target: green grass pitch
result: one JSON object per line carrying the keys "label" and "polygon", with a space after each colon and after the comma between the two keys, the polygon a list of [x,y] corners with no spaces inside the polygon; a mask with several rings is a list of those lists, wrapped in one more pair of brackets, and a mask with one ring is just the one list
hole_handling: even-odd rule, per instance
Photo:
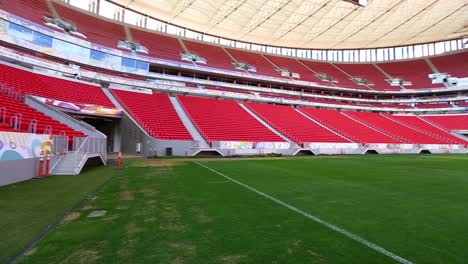
{"label": "green grass pitch", "polygon": [[[100,168],[74,178],[57,177],[45,180],[55,187],[47,190],[52,196],[60,184],[69,189],[69,195],[62,193],[69,207],[69,200],[83,198],[83,190],[77,195],[70,186],[82,186],[86,177],[96,186],[109,177],[113,177],[108,185],[79,209],[75,217],[61,223],[21,259],[20,263],[279,263],[400,263],[391,257],[284,206],[288,205],[372,243],[412,263],[468,263],[468,157],[461,155],[410,155],[404,156],[351,156],[290,158],[271,160],[244,160],[196,161],[234,180],[230,180],[191,161],[168,160],[159,164],[161,160],[132,160],[125,163],[128,167],[118,174],[113,168]],[[42,180],[18,184],[17,192],[11,192],[11,187],[0,187],[0,210],[6,198],[20,201],[15,195],[26,198],[28,192],[41,190]],[[21,234],[21,228],[15,225],[15,219],[24,219],[19,225],[25,225],[28,214],[18,209],[9,216],[9,221],[0,218],[0,231]],[[19,251],[17,246],[13,252],[9,245],[25,244],[25,237],[37,234],[27,229],[19,242],[12,234],[0,242],[0,252],[8,252],[4,259]],[[107,210],[106,216],[88,219],[87,214],[95,210]],[[55,208],[52,218],[65,211],[62,205]],[[257,193],[253,189],[275,199],[279,203]],[[30,206],[24,200],[20,206]],[[162,166],[147,166],[154,163]],[[37,224],[36,229],[44,228]]]}

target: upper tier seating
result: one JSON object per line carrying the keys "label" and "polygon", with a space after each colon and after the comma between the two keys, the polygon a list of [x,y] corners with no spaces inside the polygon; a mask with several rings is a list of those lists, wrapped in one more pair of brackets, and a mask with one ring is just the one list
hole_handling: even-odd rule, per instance
{"label": "upper tier seating", "polygon": [[359,89],[366,90],[370,89],[365,86],[356,84],[349,76],[342,72],[331,64],[329,63],[309,61],[301,60],[302,63],[318,74],[326,74],[331,77],[337,81],[337,83],[331,83],[327,81],[323,81],[317,77],[317,82],[326,85],[334,85],[342,87]]}
{"label": "upper tier seating", "polygon": [[[36,132],[38,134],[45,134],[47,126],[51,126],[49,128],[52,135],[65,135],[70,137],[70,141],[74,137],[85,137],[86,135],[79,131],[77,131],[70,127],[38,111],[24,103],[0,92],[0,107],[5,109],[6,116],[5,120],[1,120],[4,115],[0,116],[0,131],[28,133],[28,129],[30,124],[33,120],[37,121]],[[14,130],[10,125],[10,119],[17,114],[21,114],[21,126],[19,130]],[[0,113],[3,113],[2,109]]]}
{"label": "upper tier seating", "polygon": [[438,57],[434,57],[430,59],[434,65],[439,71],[439,72],[448,73],[455,77],[464,78],[468,77],[468,52],[459,53],[450,55],[446,55]]}
{"label": "upper tier seating", "polygon": [[65,5],[59,4],[54,4],[55,7],[61,18],[67,21],[71,22],[77,27],[78,31],[86,36],[88,41],[108,47],[118,49],[117,42],[126,40],[126,37],[123,25],[118,23],[110,22],[104,19],[100,19],[96,17],[90,13],[86,13],[82,11],[78,11],[71,8]]}
{"label": "upper tier seating", "polygon": [[181,54],[186,53],[176,37],[171,37],[147,31],[132,28],[131,30],[134,41],[140,44],[149,49],[149,55],[157,58],[181,62]]}
{"label": "upper tier seating", "polygon": [[1,83],[13,88],[23,94],[28,94],[75,103],[92,104],[102,106],[111,107],[115,107],[109,99],[104,93],[100,87],[63,79],[35,73],[6,65],[0,64],[0,83]]}
{"label": "upper tier seating", "polygon": [[450,130],[463,130],[468,131],[468,114],[463,114],[465,115],[441,115],[423,116],[422,118],[428,121],[445,129]]}
{"label": "upper tier seating", "polygon": [[337,110],[327,109],[321,109],[309,108],[301,107],[300,110],[311,117],[316,120],[337,132],[358,143],[366,144],[369,143],[390,143],[394,144],[401,143],[401,141],[391,137],[358,122],[344,115]]}
{"label": "upper tier seating", "polygon": [[461,144],[466,145],[468,142],[456,137],[449,133],[425,121],[417,116],[399,115],[392,115],[386,114],[386,116],[403,123],[431,135],[431,136],[439,138],[444,140],[452,144]]}
{"label": "upper tier seating", "polygon": [[33,0],[35,1],[27,0],[0,0],[0,9],[2,9],[13,14],[39,24],[42,25],[45,23],[43,16],[53,17],[47,5],[45,0]]}
{"label": "upper tier seating", "polygon": [[439,108],[451,108],[452,106],[451,104],[447,103],[418,103],[417,105],[416,103],[416,108],[424,109]]}
{"label": "upper tier seating", "polygon": [[300,78],[298,80],[316,82],[319,80],[318,79],[312,71],[308,69],[293,58],[279,57],[278,56],[264,55],[277,66],[286,70],[300,74]]}
{"label": "upper tier seating", "polygon": [[[342,70],[337,69],[332,63],[302,60],[300,64],[296,59],[256,53],[256,52],[233,49],[227,49],[234,58],[240,62],[245,62],[257,68],[257,74],[289,79],[289,77],[282,77],[273,64],[279,67],[288,69],[301,75],[301,80],[314,81],[323,84],[355,89],[368,90],[367,86],[355,84],[346,73],[355,77],[362,77],[374,84],[370,89],[381,90],[399,90],[399,87],[392,87],[384,80],[386,76],[370,64],[334,64]],[[62,18],[75,24],[81,32],[85,34],[91,42],[107,46],[111,48],[117,48],[117,42],[126,38],[123,24],[104,19],[85,11],[70,7],[58,1],[53,1],[55,7]],[[140,43],[149,49],[149,55],[158,58],[175,61],[179,63],[189,63],[180,60],[180,54],[185,52],[176,37],[163,35],[157,32],[145,31],[129,26],[134,41]],[[439,84],[433,85],[427,75],[433,72],[427,63],[422,59],[413,61],[390,62],[378,64],[385,72],[393,77],[400,77],[414,84],[405,88],[409,89],[434,88],[442,88],[446,86]],[[43,24],[43,15],[52,16],[44,0],[33,1],[29,0],[20,0],[14,1],[0,0],[0,8],[40,24]],[[188,49],[199,54],[208,60],[207,66],[232,70],[231,59],[221,47],[209,44],[200,43],[184,40]],[[431,59],[434,65],[442,72],[448,72],[458,77],[466,77],[468,60],[467,52],[437,57]],[[322,81],[311,74],[311,70],[317,73],[324,73],[336,79],[338,83],[332,84],[326,81]],[[307,65],[307,69],[302,64]]]}
{"label": "upper tier seating", "polygon": [[179,117],[167,94],[154,93],[153,95],[113,89],[112,92],[127,111],[150,135],[158,139],[167,140],[194,140],[182,122]]}
{"label": "upper tier seating", "polygon": [[275,66],[265,59],[262,55],[257,53],[244,51],[233,49],[227,49],[230,54],[240,63],[247,63],[251,66],[256,67],[256,74],[265,75],[280,78],[290,78],[288,77],[282,77],[278,71],[276,71]]}
{"label": "upper tier seating", "polygon": [[356,112],[346,111],[345,113],[360,121],[365,123],[372,127],[385,132],[397,138],[401,139],[404,143],[419,144],[448,144],[448,142],[428,135],[394,121],[384,116],[377,113],[367,112]]}
{"label": "upper tier seating", "polygon": [[456,103],[457,106],[462,107],[468,107],[468,101],[462,102],[464,101]]}
{"label": "upper tier seating", "polygon": [[407,109],[413,109],[415,108],[409,105],[395,104],[372,104],[377,107],[390,108]]}
{"label": "upper tier seating", "polygon": [[216,46],[212,46],[205,44],[184,40],[185,46],[190,52],[195,53],[203,58],[207,60],[206,66],[230,70],[234,70],[234,67],[232,63],[232,60],[223,48]]}
{"label": "upper tier seating", "polygon": [[377,65],[388,74],[394,78],[402,78],[406,81],[411,81],[413,85],[409,86],[405,86],[406,89],[419,89],[423,88],[427,89],[429,88],[446,87],[442,84],[432,84],[432,81],[428,77],[429,74],[433,73],[433,72],[424,60],[417,60],[413,61],[396,62],[386,63],[381,63]]}
{"label": "upper tier seating", "polygon": [[273,127],[295,142],[301,145],[308,142],[323,143],[329,142],[340,143],[349,143],[350,141],[312,121],[298,112],[290,106],[253,103],[246,103],[246,105],[260,117]]}
{"label": "upper tier seating", "polygon": [[396,87],[390,86],[390,84],[386,81],[387,77],[381,72],[372,64],[334,64],[344,71],[353,77],[357,77],[365,79],[371,84],[370,87],[375,90],[400,90],[400,87]]}
{"label": "upper tier seating", "polygon": [[178,96],[179,99],[187,113],[205,139],[210,142],[215,141],[236,141],[259,142],[285,142],[282,138],[266,127],[257,120],[244,109],[235,101],[227,100],[221,100],[208,98],[185,96]]}

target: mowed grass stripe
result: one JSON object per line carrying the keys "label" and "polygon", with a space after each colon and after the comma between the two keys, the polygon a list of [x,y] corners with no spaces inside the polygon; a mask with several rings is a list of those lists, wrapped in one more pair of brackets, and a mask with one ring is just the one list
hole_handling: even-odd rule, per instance
{"label": "mowed grass stripe", "polygon": [[368,247],[401,263],[408,264],[412,264],[412,262],[393,253],[371,242],[337,226],[329,223],[304,211],[297,208],[276,198],[255,189],[241,182],[236,180],[213,169],[209,167],[198,162],[194,162],[197,164],[209,170],[214,173],[219,175],[249,190],[261,196],[289,209],[314,221],[349,238]]}
{"label": "mowed grass stripe", "polygon": [[468,211],[465,206],[468,202],[468,157],[463,155],[436,155],[432,156],[410,155],[393,156],[357,156],[347,159],[336,157],[321,158],[314,157],[276,161],[210,162],[204,164],[241,182],[339,226],[371,241],[416,263],[468,263],[468,253],[465,248],[468,243]]}

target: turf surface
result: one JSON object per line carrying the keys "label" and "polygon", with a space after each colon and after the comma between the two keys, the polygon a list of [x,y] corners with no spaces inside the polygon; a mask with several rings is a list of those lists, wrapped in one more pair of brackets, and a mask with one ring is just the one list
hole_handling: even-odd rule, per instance
{"label": "turf surface", "polygon": [[105,182],[114,174],[111,167],[103,167],[89,169],[78,176],[53,177],[42,180],[34,180],[7,186],[0,187],[0,263],[4,263],[10,258],[17,253],[31,241],[45,231],[49,225],[61,218],[64,214],[85,197],[94,191],[97,187]]}
{"label": "turf surface", "polygon": [[[81,216],[71,221],[66,221],[42,241],[20,262],[25,263],[396,263],[393,259],[259,195],[192,162],[185,162],[157,167],[141,167],[136,161],[79,211]],[[415,263],[468,263],[468,257],[468,209],[468,156],[422,156],[354,156],[298,158],[278,160],[199,161],[207,166],[247,185],[363,238]],[[99,218],[86,218],[87,214],[94,210],[107,210],[106,216]],[[4,198],[0,191],[0,201]]]}

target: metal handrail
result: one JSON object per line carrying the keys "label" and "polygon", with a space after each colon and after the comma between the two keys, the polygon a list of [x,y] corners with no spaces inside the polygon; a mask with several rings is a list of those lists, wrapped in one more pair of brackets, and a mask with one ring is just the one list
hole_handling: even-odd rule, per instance
{"label": "metal handrail", "polygon": [[36,119],[32,119],[34,120],[31,120],[28,126],[28,132],[31,133],[36,134],[37,130],[37,127],[38,123]]}
{"label": "metal handrail", "polygon": [[46,134],[51,135],[53,131],[53,129],[51,125],[46,125],[44,129],[44,134]]}
{"label": "metal handrail", "polygon": [[5,123],[6,121],[6,116],[7,108],[5,107],[0,107],[0,123]]}
{"label": "metal handrail", "polygon": [[21,113],[16,113],[14,116],[10,117],[10,127],[11,127],[15,130],[19,130],[21,129],[22,115]]}

